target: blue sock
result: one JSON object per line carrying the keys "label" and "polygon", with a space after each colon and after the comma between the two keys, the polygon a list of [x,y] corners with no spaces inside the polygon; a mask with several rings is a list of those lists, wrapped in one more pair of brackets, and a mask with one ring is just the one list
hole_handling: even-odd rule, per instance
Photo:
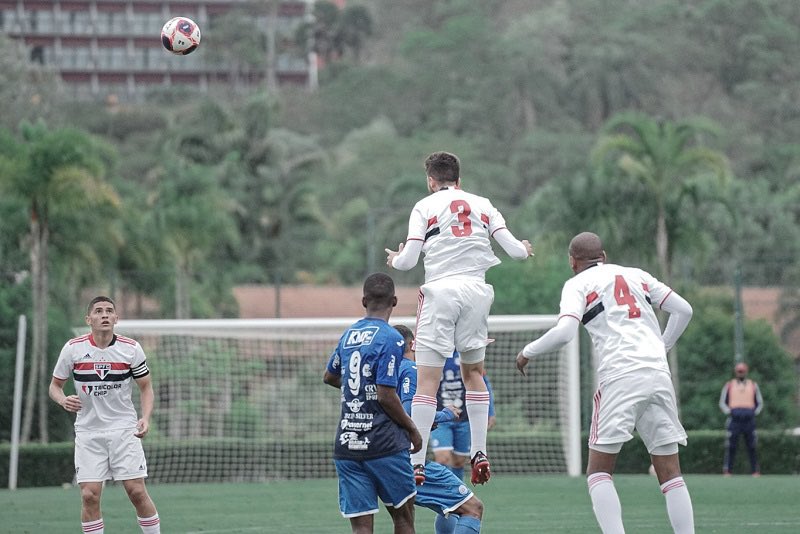
{"label": "blue sock", "polygon": [[481,527],[481,521],[475,517],[467,516],[461,516],[455,529],[454,534],[476,534],[480,533]]}
{"label": "blue sock", "polygon": [[464,476],[464,469],[463,467],[457,468],[452,466],[448,466],[448,467],[455,476],[459,478],[459,480],[463,480]]}
{"label": "blue sock", "polygon": [[446,519],[444,515],[437,514],[435,522],[435,534],[454,534],[457,525],[459,521],[459,516],[452,514],[450,514]]}

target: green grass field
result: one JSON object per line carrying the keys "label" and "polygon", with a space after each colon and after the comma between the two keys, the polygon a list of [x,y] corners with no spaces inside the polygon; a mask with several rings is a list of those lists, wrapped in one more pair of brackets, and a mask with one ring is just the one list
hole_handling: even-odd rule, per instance
{"label": "green grass field", "polygon": [[[272,482],[265,484],[239,484],[151,485],[150,491],[159,509],[163,532],[170,533],[350,533],[349,524],[338,512],[336,480],[321,480]],[[721,533],[742,532],[779,533],[800,532],[800,476],[766,476],[756,479],[744,475],[727,478],[709,475],[687,475],[686,479],[693,499],[697,533]],[[489,485],[476,489],[486,506],[482,533],[487,534],[546,532],[580,533],[599,532],[592,513],[583,477],[573,479],[562,476],[523,477],[495,476]],[[0,533],[80,533],[78,489],[40,488],[0,491]],[[671,533],[663,500],[654,477],[646,475],[620,475],[614,478],[622,503],[626,529],[632,533]],[[106,487],[103,503],[106,532],[135,534],[139,532],[133,511],[120,485]],[[434,513],[417,507],[417,532],[433,532]],[[389,534],[392,530],[388,513],[383,510],[377,515],[375,532]]]}

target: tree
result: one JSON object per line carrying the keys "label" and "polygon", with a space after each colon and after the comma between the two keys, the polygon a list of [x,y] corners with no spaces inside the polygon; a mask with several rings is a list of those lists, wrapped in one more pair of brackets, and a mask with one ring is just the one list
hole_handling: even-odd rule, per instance
{"label": "tree", "polygon": [[313,21],[298,26],[295,36],[295,43],[304,50],[311,36],[312,48],[326,63],[330,63],[343,57],[347,50],[352,51],[354,58],[358,63],[366,38],[372,35],[373,23],[369,10],[362,5],[347,6],[342,9],[332,2],[325,0],[314,1],[313,14]]}
{"label": "tree", "polygon": [[165,156],[163,166],[156,171],[159,177],[157,190],[151,201],[151,224],[154,231],[161,236],[164,248],[173,261],[174,271],[174,318],[183,319],[192,317],[190,284],[198,269],[217,247],[221,247],[223,243],[238,241],[238,234],[231,214],[232,206],[215,181],[212,168],[186,162],[176,157]]}
{"label": "tree", "polygon": [[707,180],[709,176],[722,185],[727,183],[730,173],[726,157],[722,153],[702,145],[703,136],[717,134],[718,128],[710,121],[700,118],[671,121],[652,118],[643,114],[630,112],[617,115],[608,121],[592,152],[592,164],[606,180],[616,181],[627,178],[643,186],[652,204],[640,206],[642,218],[654,217],[656,228],[653,242],[655,246],[660,278],[667,283],[671,283],[673,251],[670,247],[670,238],[678,233],[681,225],[680,208],[685,199],[697,197],[699,182]]}
{"label": "tree", "polygon": [[[47,375],[48,310],[49,304],[48,269],[51,229],[56,219],[65,212],[89,211],[97,205],[117,205],[120,200],[104,180],[105,169],[98,148],[97,141],[82,131],[66,128],[50,130],[43,122],[35,124],[23,123],[20,129],[21,141],[5,134],[0,141],[0,184],[8,193],[24,200],[28,206],[29,214],[28,242],[30,258],[33,309],[31,361],[21,435],[24,442],[30,440],[35,408],[38,404],[39,437],[42,442],[48,442],[47,415],[48,410],[47,385],[44,380]],[[71,237],[76,240],[80,237],[75,232]]]}

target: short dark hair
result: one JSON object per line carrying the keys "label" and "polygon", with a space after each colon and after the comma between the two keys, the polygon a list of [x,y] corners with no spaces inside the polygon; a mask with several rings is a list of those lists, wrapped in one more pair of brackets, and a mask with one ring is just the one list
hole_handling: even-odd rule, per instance
{"label": "short dark hair", "polygon": [[110,302],[115,308],[115,303],[110,297],[102,296],[97,296],[92,299],[89,304],[87,308],[87,314],[91,314],[92,308],[93,310],[94,305],[100,302]]}
{"label": "short dark hair", "polygon": [[427,175],[433,178],[438,182],[446,183],[459,181],[460,175],[460,162],[458,157],[452,153],[444,152],[434,152],[427,157],[425,161],[425,168]]}
{"label": "short dark hair", "polygon": [[404,325],[397,324],[392,326],[402,335],[405,342],[407,348],[412,347],[414,339],[414,335],[410,328]]}
{"label": "short dark hair", "polygon": [[363,294],[365,305],[378,308],[392,307],[394,305],[393,300],[395,297],[395,287],[393,279],[387,274],[378,272],[369,275],[364,282],[363,290]]}

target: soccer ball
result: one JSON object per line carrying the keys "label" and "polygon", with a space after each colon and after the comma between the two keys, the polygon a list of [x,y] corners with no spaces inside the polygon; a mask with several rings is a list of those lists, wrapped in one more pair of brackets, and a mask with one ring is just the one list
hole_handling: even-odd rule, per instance
{"label": "soccer ball", "polygon": [[174,17],[165,23],[161,31],[161,40],[163,45],[166,49],[174,54],[181,55],[186,55],[192,53],[199,45],[201,38],[200,30],[197,24],[187,17]]}

